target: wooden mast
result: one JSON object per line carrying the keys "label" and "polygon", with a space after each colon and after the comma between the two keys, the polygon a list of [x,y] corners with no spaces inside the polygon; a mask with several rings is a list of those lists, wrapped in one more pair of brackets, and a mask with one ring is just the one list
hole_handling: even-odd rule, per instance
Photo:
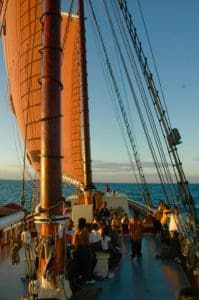
{"label": "wooden mast", "polygon": [[[43,26],[43,35],[42,39],[43,45],[41,51],[42,55],[41,98],[41,164],[41,207],[42,211],[41,220],[41,237],[51,237],[55,244],[55,261],[54,266],[55,274],[59,273],[63,271],[63,258],[62,254],[63,250],[63,240],[59,239],[55,241],[56,237],[57,227],[56,216],[61,215],[62,213],[62,205],[61,201],[62,195],[61,158],[61,88],[61,72],[60,68],[61,64],[61,15],[60,13],[61,9],[60,0],[43,0],[44,11],[42,20]],[[41,273],[43,273],[47,257],[44,257],[43,261],[41,261]],[[44,221],[46,216],[47,219],[50,215],[52,222]]]}
{"label": "wooden mast", "polygon": [[[84,7],[83,0],[79,0],[78,3],[78,9],[80,21],[80,62],[81,70],[80,68],[81,76],[81,81],[82,85],[81,89],[82,105],[82,111],[83,115],[82,118],[83,140],[84,145],[83,148],[83,153],[84,173],[84,181],[85,189],[89,191],[93,188],[92,178],[91,165],[90,142],[89,119],[88,95],[87,82],[87,71],[86,58],[85,35],[85,28],[84,19],[85,21],[84,12]],[[87,200],[85,198],[85,204],[87,204]]]}

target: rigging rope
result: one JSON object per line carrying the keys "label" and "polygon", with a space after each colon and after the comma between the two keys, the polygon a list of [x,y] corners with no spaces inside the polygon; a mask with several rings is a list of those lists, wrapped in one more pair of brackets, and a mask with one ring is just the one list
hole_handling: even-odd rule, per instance
{"label": "rigging rope", "polygon": [[[28,121],[29,112],[28,108],[30,104],[29,105],[30,99],[30,81],[32,80],[29,80],[28,89],[28,100],[26,112],[26,118],[24,123],[25,131],[24,145],[23,158],[23,163],[22,180],[22,186],[21,203],[22,207],[24,207],[25,201],[25,197],[24,193],[25,189],[25,173],[26,155],[27,143]],[[34,45],[32,45],[33,46],[29,48],[32,49],[31,53],[32,57],[31,58],[33,57],[33,51]],[[30,59],[31,65],[30,69],[30,73],[31,75],[32,65],[32,59]],[[29,59],[26,55],[26,66],[28,62],[29,64]],[[26,75],[28,79],[28,71],[26,67]],[[30,18],[30,10],[28,10],[29,15],[28,16],[29,20]],[[22,34],[22,28],[20,28],[21,36]],[[34,23],[34,29],[35,27],[35,21]],[[20,26],[21,24],[23,22],[20,22]],[[22,11],[21,8],[20,11]],[[34,32],[35,34],[35,29]],[[32,43],[34,44],[34,42]],[[21,17],[22,19],[22,16]]]}
{"label": "rigging rope", "polygon": [[68,13],[68,17],[65,28],[64,33],[62,44],[62,54],[64,54],[64,51],[67,40],[69,30],[70,26],[70,23],[72,19],[72,12],[74,4],[74,0],[72,0],[70,4],[69,12]]}
{"label": "rigging rope", "polygon": [[[168,171],[168,164],[167,164],[160,138],[158,134],[151,110],[149,106],[147,101],[147,97],[138,71],[134,57],[127,39],[125,33],[121,19],[121,18],[118,12],[116,18],[118,24],[118,31],[120,31],[125,48],[136,79],[137,84],[139,88],[140,92],[148,118],[154,136],[155,142],[161,159],[159,163],[156,153],[155,155],[155,149],[153,145],[152,140],[149,133],[148,128],[145,121],[144,122],[144,117],[136,95],[134,90],[132,93],[135,104],[140,117],[141,122],[144,130],[153,159],[159,176],[162,187],[164,191],[169,204],[172,199],[169,199],[169,195],[165,188],[165,183],[172,182],[171,177]],[[129,73],[126,65],[125,69],[128,79],[131,90],[132,90],[132,84]],[[167,166],[167,174],[165,171],[164,173],[161,171],[160,164],[161,160],[162,169],[165,170]],[[165,172],[167,180],[164,179],[164,174]],[[117,10],[115,6],[115,15]],[[124,59],[122,59],[122,60],[124,64]],[[117,42],[118,46],[120,44]],[[121,50],[120,53],[121,55]]]}
{"label": "rigging rope", "polygon": [[181,202],[186,210],[190,212],[190,213],[194,219],[195,223],[195,229],[197,232],[198,223],[198,219],[197,212],[195,208],[193,199],[190,193],[189,187],[184,172],[182,168],[182,164],[178,155],[176,146],[179,142],[179,134],[175,135],[176,128],[175,131],[169,127],[169,124],[165,114],[165,110],[163,108],[159,97],[153,81],[152,74],[148,66],[147,60],[142,49],[141,43],[138,38],[137,34],[136,29],[133,24],[132,17],[128,10],[126,1],[118,0],[118,4],[122,12],[132,41],[142,70],[152,98],[156,113],[156,114],[160,119],[159,121],[162,128],[166,133],[165,139],[169,154],[172,162],[173,168],[177,170],[179,178],[177,181],[179,190],[179,195],[182,196]]}
{"label": "rigging rope", "polygon": [[[100,38],[98,33],[98,35],[94,33],[94,37],[96,40],[96,44],[98,44],[97,48],[96,46],[98,52],[98,56],[102,66],[102,70],[106,79],[105,82],[109,91],[111,98],[112,103],[115,114],[121,133],[121,135],[124,141],[125,147],[126,145],[127,153],[129,158],[130,164],[132,168],[135,179],[137,183],[140,184],[140,182],[137,175],[135,170],[135,166],[128,145],[124,129],[121,118],[121,114],[119,113],[119,109],[117,105],[117,101],[115,96],[114,93],[112,86],[110,82],[110,77],[107,76],[106,66],[107,64],[105,57],[101,55],[100,51],[101,43]],[[94,24],[95,22],[97,23],[96,17],[94,16],[93,15],[94,9],[90,7],[90,10],[92,10],[91,14],[93,19],[95,19]],[[139,185],[138,186],[140,189],[140,194],[142,194],[141,191],[141,186]],[[94,31],[95,26],[92,26],[91,27]],[[97,24],[96,27],[100,28],[99,27]],[[94,4],[93,2],[92,6]]]}
{"label": "rigging rope", "polygon": [[0,35],[1,37],[2,31],[6,31],[6,27],[4,26],[6,26],[5,21],[6,14],[8,3],[9,0],[6,0],[5,3],[5,9],[4,6],[3,0],[0,2],[0,14],[2,13],[2,9],[4,8],[4,12],[2,17],[1,18],[2,22],[1,20]]}
{"label": "rigging rope", "polygon": [[[101,54],[100,51],[101,44],[100,40],[99,35],[94,34],[94,38],[96,39],[96,43],[99,45],[95,48],[97,48],[99,59],[101,62],[103,72],[106,79],[105,81],[110,94],[113,107],[115,114],[121,133],[122,138],[124,141],[124,145],[126,146],[127,152],[132,170],[135,178],[135,181],[139,184],[138,186],[140,189],[140,196],[142,193],[142,189],[140,185],[140,182],[136,173],[135,165],[134,164],[130,150],[128,144],[125,132],[124,127],[122,123],[121,114],[119,113],[119,109],[117,105],[117,101],[112,87],[110,81],[110,77],[107,76],[106,65],[107,65],[106,60]],[[90,27],[94,30],[95,25]],[[97,18],[93,17],[93,12],[91,13],[92,17],[96,19]]]}
{"label": "rigging rope", "polygon": [[[127,114],[126,113],[125,108],[122,103],[121,94],[120,94],[116,79],[113,72],[106,48],[102,37],[92,5],[90,1],[89,2],[93,17],[95,21],[95,26],[96,26],[100,41],[102,50],[103,50],[104,55],[106,63],[112,82],[119,105],[123,118],[125,125],[126,123],[126,128],[127,132],[131,145],[131,147],[133,151],[136,158],[136,164],[137,164],[140,177],[145,193],[149,197],[146,199],[146,203],[149,209],[151,206],[151,202],[150,197],[146,184],[145,177],[143,171],[141,162],[139,158],[138,157],[138,153],[136,150],[136,148],[133,137],[128,120]],[[107,5],[104,2],[105,6]]]}
{"label": "rigging rope", "polygon": [[168,112],[167,107],[163,90],[159,74],[158,70],[157,65],[153,51],[152,46],[149,35],[146,24],[142,8],[140,1],[141,0],[137,0],[140,11],[140,12],[142,19],[147,39],[153,62],[155,69],[155,70],[159,84],[162,97],[164,104],[164,108],[167,114],[168,123],[170,128],[172,128],[171,123],[170,121]]}
{"label": "rigging rope", "polygon": [[[119,103],[120,109],[123,115],[124,122],[126,125],[128,134],[128,127],[129,125],[127,115],[124,107],[121,101],[121,97],[111,65],[108,56],[107,51],[100,32],[99,26],[96,19],[91,3],[90,4],[91,8],[95,25],[97,29],[97,32],[99,37],[100,43],[99,43],[104,53],[105,58],[104,59],[104,63],[108,68],[115,92]],[[169,168],[166,164],[166,160],[164,154],[163,148],[159,147],[159,137],[157,132],[156,134],[156,128],[154,120],[151,116],[152,114],[150,108],[146,102],[145,106],[148,117],[151,123],[152,130],[154,133],[155,139],[161,160],[163,160],[162,165],[164,172],[168,172],[168,179],[172,182],[171,176],[169,172]],[[111,24],[112,30],[114,36],[116,48],[117,48],[123,64],[132,94],[134,99],[136,99],[136,95],[133,87],[131,81],[126,64],[124,62],[124,58],[121,52],[120,45],[116,37],[116,35],[112,25]],[[140,113],[140,118],[144,125],[143,127],[146,131],[146,136],[148,136],[148,142],[152,149],[152,153],[154,153],[153,145],[151,140],[143,117],[137,100],[137,108]],[[179,195],[176,196],[176,192],[172,184],[167,185],[172,191],[174,195],[170,198],[168,198],[168,204],[170,199],[173,204],[177,202],[179,205]],[[110,24],[112,23],[108,10],[107,4],[104,3],[106,8],[106,13],[107,13]],[[158,167],[157,169],[161,171],[158,161],[155,154],[155,158],[154,162],[155,161]],[[163,189],[165,188],[165,182],[162,178]],[[138,75],[134,75],[137,77],[137,82],[141,81]],[[129,44],[126,44],[126,49],[130,49]],[[122,27],[119,22],[118,28],[119,26],[119,32]],[[143,87],[140,83],[141,89],[144,91]],[[165,193],[170,195],[166,190]],[[117,15],[117,21],[119,19]],[[134,61],[131,58],[130,61]],[[132,57],[131,53],[129,56]],[[133,69],[137,70],[136,68]]]}
{"label": "rigging rope", "polygon": [[[163,157],[164,159],[162,166],[163,170],[165,170],[164,165],[165,164],[167,163],[164,154],[163,147],[161,146],[160,139],[156,130],[155,123],[152,122],[151,125],[155,138],[157,139],[156,144],[158,150],[160,155],[161,161]],[[111,24],[112,29],[116,42],[118,48],[121,56],[121,60],[122,60],[124,64],[125,72],[127,71],[127,68],[124,62],[124,60],[121,53],[122,53],[120,50],[120,45],[116,37],[115,31],[114,31],[110,15],[108,12],[107,5],[106,7],[106,11],[109,16],[109,20]],[[147,102],[145,102],[145,104],[146,112],[148,108],[148,112],[147,112],[149,120],[151,119],[153,121],[152,115],[150,109],[148,105],[147,107]],[[121,22],[118,27],[118,32],[122,27]],[[175,203],[175,198],[171,198],[174,206]],[[129,81],[129,85],[131,86],[129,78],[131,77],[127,74],[127,77]],[[177,201],[179,206],[179,204],[178,197],[176,197],[176,203]],[[169,175],[171,182],[172,182],[170,173],[167,174]],[[173,192],[175,190],[174,189],[173,185],[168,185],[171,186],[173,188]],[[119,18],[118,15],[116,19],[118,22]],[[125,49],[131,49],[126,46]],[[169,171],[169,169],[167,166],[167,171]],[[173,197],[176,196],[175,193],[173,195]],[[159,143],[157,143],[157,142],[159,138]],[[163,189],[165,186],[166,185],[163,185]],[[150,141],[150,136],[148,142]],[[134,99],[135,100],[136,100],[135,96]],[[162,147],[159,147],[160,146]]]}
{"label": "rigging rope", "polygon": [[[118,41],[112,24],[111,23],[112,30],[116,43],[121,59],[125,70],[126,75],[129,85],[131,92],[135,102],[138,113],[140,117],[141,122],[147,138],[148,143],[150,147],[153,158],[154,158],[154,162],[156,166],[156,168],[159,174],[159,177],[161,177],[161,171],[159,167],[159,163],[156,156],[154,147],[153,146],[148,130],[146,124],[144,120],[144,116],[143,115],[137,98],[134,87],[133,87],[129,72],[128,71],[127,65],[126,65],[124,57],[122,53],[121,48]],[[112,23],[111,21],[110,14],[109,15],[109,21]],[[108,14],[108,9],[106,9],[106,10]]]}

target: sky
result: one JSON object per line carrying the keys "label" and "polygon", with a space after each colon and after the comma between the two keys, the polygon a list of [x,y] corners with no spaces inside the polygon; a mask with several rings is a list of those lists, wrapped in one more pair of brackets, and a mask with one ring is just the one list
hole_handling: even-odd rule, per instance
{"label": "sky", "polygon": [[[172,126],[178,128],[182,138],[182,143],[178,147],[178,152],[188,181],[194,183],[199,183],[199,140],[198,136],[199,122],[198,114],[199,112],[199,41],[198,36],[199,20],[198,16],[199,8],[199,1],[195,0],[170,0],[166,1],[160,0],[152,0],[148,1],[140,0],[145,21],[152,46],[162,85]],[[121,134],[115,117],[112,112],[113,110],[109,96],[105,92],[106,83],[101,81],[102,73],[99,65],[95,60],[96,51],[93,45],[89,42],[89,38],[92,34],[88,29],[87,45],[88,49],[88,53],[91,57],[91,62],[88,61],[88,79],[90,84],[88,90],[89,94],[90,124],[92,124],[90,130],[92,165],[93,163],[93,178],[95,182],[131,182],[135,181],[132,175],[127,154],[126,149],[121,140]],[[7,84],[1,46],[0,51],[0,67],[1,71],[0,92],[0,138],[1,142],[0,153],[0,179],[21,179],[21,174],[19,167],[20,155],[17,146],[17,140],[15,124],[9,110]],[[137,1],[127,1],[136,27],[141,40],[144,36],[144,32],[141,23],[140,14]],[[153,168],[151,166],[151,158],[145,152],[145,145],[142,145],[141,153],[144,170],[152,182],[156,181]],[[148,48],[144,53],[148,54]]]}

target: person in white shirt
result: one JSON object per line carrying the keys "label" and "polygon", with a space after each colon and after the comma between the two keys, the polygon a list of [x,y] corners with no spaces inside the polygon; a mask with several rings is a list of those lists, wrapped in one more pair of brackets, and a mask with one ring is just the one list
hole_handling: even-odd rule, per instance
{"label": "person in white shirt", "polygon": [[102,250],[106,252],[110,252],[108,251],[113,247],[111,242],[111,238],[109,234],[109,230],[108,227],[104,227],[102,231],[102,235],[101,242]]}
{"label": "person in white shirt", "polygon": [[121,259],[122,255],[122,254],[117,248],[113,246],[112,241],[110,234],[109,229],[108,227],[104,227],[102,231],[102,235],[101,240],[102,250],[105,252],[110,254],[109,261],[109,269],[114,269],[118,267],[120,259]]}
{"label": "person in white shirt", "polygon": [[172,245],[175,250],[175,255],[174,260],[179,263],[181,263],[182,259],[182,255],[180,247],[179,234],[183,232],[182,231],[183,221],[179,211],[179,208],[176,206],[174,206],[174,208],[172,212],[170,214],[169,227],[170,241],[170,245]]}
{"label": "person in white shirt", "polygon": [[68,219],[66,222],[66,227],[65,231],[66,237],[67,247],[72,247],[72,240],[75,230],[73,228],[74,223],[73,223],[72,219]]}
{"label": "person in white shirt", "polygon": [[179,212],[179,208],[176,206],[175,205],[173,210],[171,214],[170,212],[169,219],[169,229],[170,237],[173,238],[178,236],[181,231],[181,225],[182,227],[181,222],[182,222]]}
{"label": "person in white shirt", "polygon": [[92,224],[91,227],[90,238],[90,242],[95,251],[100,251],[102,250],[101,243],[101,236],[98,230],[98,225],[96,224]]}

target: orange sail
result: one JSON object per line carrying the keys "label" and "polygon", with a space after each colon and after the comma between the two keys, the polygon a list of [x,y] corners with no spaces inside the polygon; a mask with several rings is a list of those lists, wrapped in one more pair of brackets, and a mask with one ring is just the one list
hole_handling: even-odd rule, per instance
{"label": "orange sail", "polygon": [[38,1],[8,1],[4,24],[5,28],[2,37],[3,42],[5,59],[8,77],[8,82],[10,90],[10,94],[11,106],[16,117],[21,134],[24,141],[28,157],[38,175],[40,174],[40,90],[40,86],[38,81],[40,76],[40,64],[41,56],[38,49],[41,47],[41,28],[40,17],[42,13],[42,1]]}
{"label": "orange sail", "polygon": [[[41,35],[42,26],[40,19],[42,12],[42,0],[26,1],[14,1],[12,0],[8,2],[4,21],[3,19],[4,28],[2,37],[9,84],[11,105],[15,114],[22,137],[24,141],[28,158],[39,178],[40,176],[40,140],[41,95],[40,97],[41,88],[39,83],[41,68],[41,57],[39,50],[41,47]],[[69,182],[77,186],[84,185],[83,164],[82,159],[81,114],[80,83],[79,64],[79,18],[76,16],[69,16],[62,14],[62,43],[63,47],[62,76],[63,89],[62,94],[62,153],[63,157],[62,170],[65,179]]]}
{"label": "orange sail", "polygon": [[[62,28],[69,29],[66,33],[66,41],[63,36],[64,43],[63,48],[62,77],[63,86],[62,97],[62,111],[63,115],[62,122],[62,138],[63,162],[62,166],[65,180],[74,184],[75,185],[84,184],[83,169],[82,154],[81,121],[81,103],[80,90],[79,57],[79,18],[75,17],[71,18],[69,16],[69,21],[67,22],[68,19],[65,14],[63,17],[62,15],[63,24]],[[62,33],[64,37],[65,35],[64,29]],[[64,22],[66,25],[65,27]]]}

